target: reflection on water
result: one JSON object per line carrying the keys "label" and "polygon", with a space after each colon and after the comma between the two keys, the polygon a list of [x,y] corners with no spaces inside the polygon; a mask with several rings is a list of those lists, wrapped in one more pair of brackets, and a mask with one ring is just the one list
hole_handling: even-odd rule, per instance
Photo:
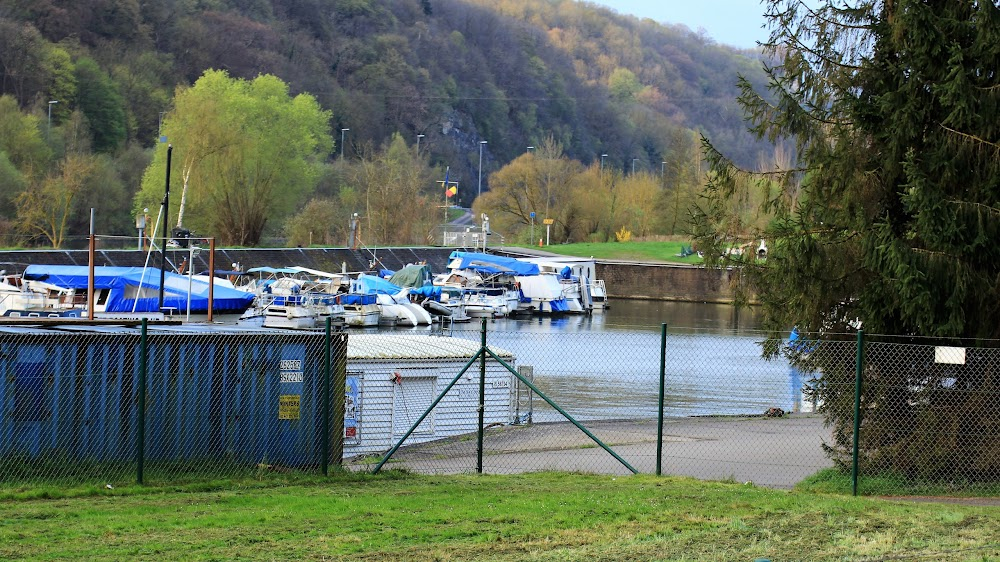
{"label": "reflection on water", "polygon": [[[489,346],[513,352],[517,364],[533,366],[536,386],[578,419],[631,419],[656,417],[659,389],[661,324],[668,324],[665,364],[665,416],[760,414],[773,406],[792,412],[800,408],[802,380],[783,358],[766,361],[761,356],[759,324],[752,311],[727,305],[653,301],[613,300],[612,309],[587,316],[535,317],[528,319],[496,319],[487,321]],[[560,418],[559,414],[536,397],[534,421],[553,421]],[[456,327],[453,336],[479,341],[480,320]]]}

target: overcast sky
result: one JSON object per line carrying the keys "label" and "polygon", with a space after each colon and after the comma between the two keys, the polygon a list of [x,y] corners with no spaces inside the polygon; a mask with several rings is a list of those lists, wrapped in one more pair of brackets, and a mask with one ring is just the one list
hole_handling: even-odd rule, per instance
{"label": "overcast sky", "polygon": [[769,33],[762,27],[765,23],[764,6],[757,0],[588,0],[592,3],[607,6],[622,14],[628,14],[652,19],[660,23],[683,24],[695,31],[703,27],[709,36],[717,42],[740,48],[751,48],[756,46],[756,41],[765,41]]}

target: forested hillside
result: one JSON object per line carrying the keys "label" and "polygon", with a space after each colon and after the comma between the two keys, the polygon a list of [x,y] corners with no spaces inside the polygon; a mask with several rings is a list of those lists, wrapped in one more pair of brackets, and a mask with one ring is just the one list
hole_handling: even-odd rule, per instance
{"label": "forested hillside", "polygon": [[[329,119],[313,154],[303,155],[312,170],[281,195],[295,197],[269,210],[257,235],[221,235],[230,241],[254,245],[266,236],[291,238],[304,210],[316,214],[305,222],[344,222],[350,212],[363,212],[372,222],[374,197],[407,197],[420,216],[404,241],[387,225],[370,223],[369,232],[383,232],[381,243],[420,242],[438,215],[432,214],[445,166],[459,186],[455,202],[470,205],[480,189],[478,171],[482,151],[483,191],[490,191],[490,176],[535,146],[556,147],[547,154],[622,173],[643,172],[659,178],[659,189],[700,186],[698,132],[748,168],[771,158],[771,149],[748,135],[736,102],[738,73],[760,86],[765,82],[758,54],[723,47],[686,29],[620,15],[586,3],[561,0],[0,0],[0,167],[0,233],[15,243],[61,244],[87,230],[88,209],[95,206],[101,233],[134,233],[134,210],[159,203],[151,194],[136,199],[144,173],[152,185],[151,165],[166,149],[157,141],[190,118],[175,111],[175,99],[213,68],[239,83],[269,73],[285,84],[290,98],[307,93]],[[298,235],[298,242],[340,243],[339,225]],[[193,225],[205,234],[215,234],[220,225],[192,212]],[[397,194],[383,184],[404,175],[411,185]],[[677,215],[651,228],[650,233],[677,227]],[[175,145],[181,163],[191,146]],[[270,190],[259,200],[272,208]],[[401,168],[396,175],[372,167]]]}

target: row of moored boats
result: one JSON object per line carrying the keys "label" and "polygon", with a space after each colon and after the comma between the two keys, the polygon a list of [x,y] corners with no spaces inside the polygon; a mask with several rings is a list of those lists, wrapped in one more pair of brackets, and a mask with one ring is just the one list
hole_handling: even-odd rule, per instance
{"label": "row of moored boats", "polygon": [[0,315],[11,317],[84,317],[88,315],[88,287],[94,283],[94,316],[119,318],[176,316],[197,321],[207,314],[211,297],[213,316],[236,317],[237,324],[276,328],[309,329],[325,325],[328,317],[333,324],[353,327],[412,326],[469,321],[473,318],[531,315],[585,314],[607,308],[606,290],[602,280],[594,279],[594,261],[576,259],[517,259],[482,253],[455,251],[450,256],[448,270],[435,276],[426,264],[411,264],[397,271],[380,271],[378,275],[368,273],[328,272],[302,267],[257,267],[242,271],[217,271],[214,276],[161,272],[157,269],[121,267],[89,267],[29,265],[22,274],[5,276],[0,284]]}

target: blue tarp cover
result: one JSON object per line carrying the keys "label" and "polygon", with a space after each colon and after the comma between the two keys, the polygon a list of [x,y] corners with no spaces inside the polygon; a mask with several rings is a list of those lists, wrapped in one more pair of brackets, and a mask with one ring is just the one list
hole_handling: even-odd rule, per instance
{"label": "blue tarp cover", "polygon": [[525,276],[538,275],[540,270],[537,264],[529,263],[512,258],[480,253],[455,251],[450,254],[450,262],[460,258],[461,262],[456,269],[470,269],[480,273],[497,274],[507,274],[517,276]]}
{"label": "blue tarp cover", "polygon": [[[156,269],[146,269],[143,275],[143,268],[99,266],[94,268],[94,289],[110,289],[105,310],[109,312],[132,312],[135,304],[134,312],[159,312],[160,271]],[[88,266],[69,266],[29,265],[22,274],[25,279],[43,281],[60,287],[81,290],[87,290],[89,270]],[[189,277],[165,271],[163,307],[187,311]],[[223,286],[215,285],[213,310],[227,312],[240,312],[249,307],[255,295]],[[191,312],[208,312],[208,282],[191,279]],[[136,299],[140,284],[142,288],[141,298]]]}
{"label": "blue tarp cover", "polygon": [[362,305],[377,304],[377,299],[375,294],[365,294],[346,293],[338,295],[338,299],[341,304],[348,305]]}
{"label": "blue tarp cover", "polygon": [[357,283],[361,293],[377,293],[394,295],[400,292],[403,288],[377,276],[362,274],[357,277]]}
{"label": "blue tarp cover", "polygon": [[442,292],[442,288],[438,286],[426,285],[424,286],[410,289],[410,293],[437,301],[440,301]]}

